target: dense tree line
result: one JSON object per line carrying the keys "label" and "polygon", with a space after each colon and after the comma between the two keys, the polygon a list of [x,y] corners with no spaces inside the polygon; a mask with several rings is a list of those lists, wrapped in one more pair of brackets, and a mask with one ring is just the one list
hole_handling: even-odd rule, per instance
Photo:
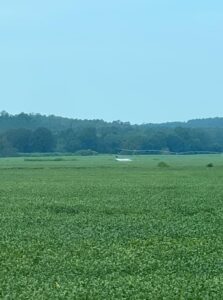
{"label": "dense tree line", "polygon": [[127,122],[114,121],[109,123],[102,120],[81,120],[64,118],[52,116],[47,116],[27,114],[22,113],[18,115],[13,116],[3,111],[0,115],[0,156],[6,156],[15,155],[19,153],[32,153],[36,152],[41,153],[55,152],[68,153],[74,153],[80,151],[89,150],[100,153],[118,153],[124,149],[142,150],[140,151],[149,150],[153,151],[178,152],[199,152],[203,151],[212,152],[223,152],[223,123],[221,118],[207,119],[207,127],[204,126],[205,120],[193,120],[186,123],[147,124],[139,125],[132,125]]}

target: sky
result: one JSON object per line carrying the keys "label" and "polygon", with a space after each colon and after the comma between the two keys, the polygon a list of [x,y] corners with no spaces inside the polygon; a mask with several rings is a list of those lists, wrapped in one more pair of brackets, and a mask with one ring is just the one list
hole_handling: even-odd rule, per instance
{"label": "sky", "polygon": [[52,114],[83,119],[103,119],[107,121],[119,120],[134,123],[158,123],[170,121],[184,121],[195,118],[223,116],[223,0],[217,0],[94,0],[0,0],[0,111],[5,110],[12,114],[23,112],[32,113]]}

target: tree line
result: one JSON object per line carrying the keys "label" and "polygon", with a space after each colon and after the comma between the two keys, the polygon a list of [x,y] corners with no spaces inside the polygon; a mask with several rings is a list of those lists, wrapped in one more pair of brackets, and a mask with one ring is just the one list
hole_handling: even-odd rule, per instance
{"label": "tree line", "polygon": [[[221,118],[207,119],[207,127],[204,126],[205,120],[196,120],[185,123],[147,124],[137,125],[133,125],[128,122],[115,121],[113,122],[106,122],[102,120],[83,120],[64,118],[53,116],[44,116],[37,114],[28,114],[22,113],[18,115],[10,115],[3,111],[0,115],[0,156],[7,156],[16,155],[20,153],[46,153],[50,152],[67,153],[81,153],[85,154],[104,153],[116,153],[125,152],[123,149],[146,151],[149,150],[153,153],[157,151],[182,153],[187,152],[223,152],[223,124]],[[195,123],[194,127],[187,125]],[[196,124],[203,123],[200,127]],[[211,126],[214,122],[215,126]]]}

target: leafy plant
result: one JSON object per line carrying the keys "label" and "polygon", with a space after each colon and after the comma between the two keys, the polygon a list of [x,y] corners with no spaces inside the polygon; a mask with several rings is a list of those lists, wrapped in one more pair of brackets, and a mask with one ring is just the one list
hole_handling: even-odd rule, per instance
{"label": "leafy plant", "polygon": [[209,169],[210,168],[214,167],[213,163],[209,163],[206,165]]}
{"label": "leafy plant", "polygon": [[160,168],[167,168],[170,166],[165,162],[162,161],[160,162],[156,165]]}
{"label": "leafy plant", "polygon": [[[122,299],[222,299],[223,292],[222,275],[223,248],[222,229],[223,210],[222,168],[213,168],[213,172],[209,172],[204,168],[211,160],[215,166],[222,166],[221,156],[167,156],[165,164],[174,167],[157,169],[157,162],[150,156],[137,156],[131,164],[117,164],[112,156],[79,157],[73,162],[69,156],[64,160],[51,162],[51,157],[44,157],[39,161],[24,161],[24,158],[0,158],[0,224],[1,228],[0,241],[0,299]],[[161,162],[164,156],[157,156]]]}

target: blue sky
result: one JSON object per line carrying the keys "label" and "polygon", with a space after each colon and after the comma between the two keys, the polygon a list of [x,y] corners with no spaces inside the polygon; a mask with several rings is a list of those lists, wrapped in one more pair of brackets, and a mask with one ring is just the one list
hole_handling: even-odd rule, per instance
{"label": "blue sky", "polygon": [[29,112],[59,115],[85,119],[99,118],[100,119],[129,121],[133,123],[174,121],[196,118],[223,116],[223,0],[189,0],[185,1],[171,0],[68,0],[61,1],[53,0],[2,0],[0,4],[0,110],[5,110],[11,113]]}

